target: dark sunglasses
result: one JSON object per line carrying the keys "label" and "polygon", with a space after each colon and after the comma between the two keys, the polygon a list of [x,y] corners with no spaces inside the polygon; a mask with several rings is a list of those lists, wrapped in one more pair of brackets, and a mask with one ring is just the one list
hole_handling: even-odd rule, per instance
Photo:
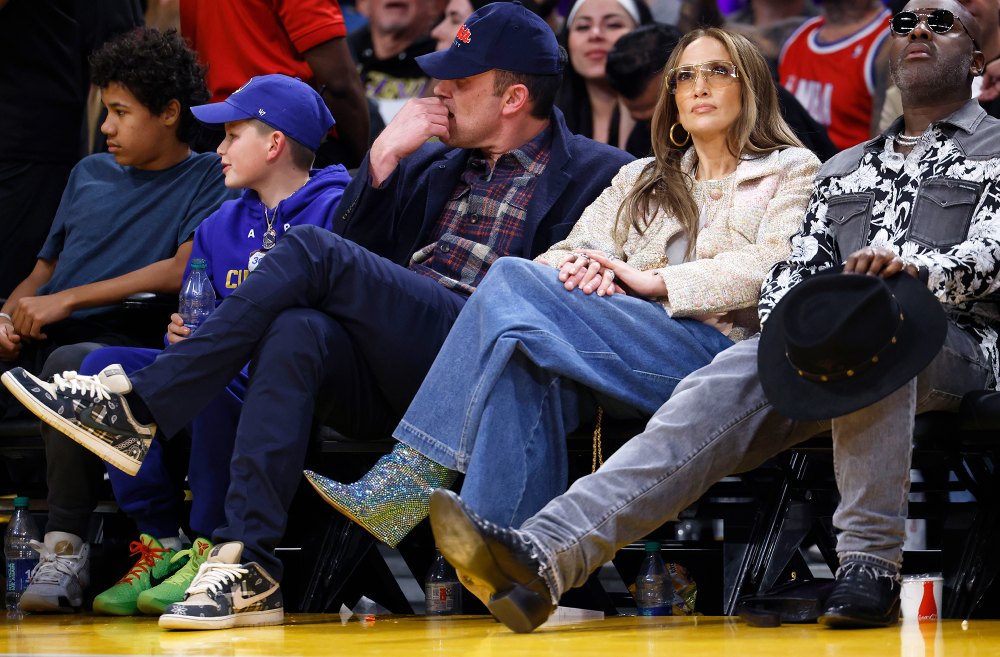
{"label": "dark sunglasses", "polygon": [[923,19],[929,30],[937,34],[945,34],[953,30],[957,22],[976,45],[975,40],[962,23],[951,11],[944,9],[918,9],[914,11],[900,11],[892,17],[890,23],[890,29],[895,35],[905,36],[912,32]]}

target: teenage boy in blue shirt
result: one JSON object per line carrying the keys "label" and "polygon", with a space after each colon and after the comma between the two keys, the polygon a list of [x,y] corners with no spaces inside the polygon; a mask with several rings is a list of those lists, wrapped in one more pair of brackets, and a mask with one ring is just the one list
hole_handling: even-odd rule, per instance
{"label": "teenage boy in blue shirt", "polygon": [[[220,301],[230,295],[291,226],[312,225],[330,229],[332,217],[350,177],[341,164],[311,171],[316,150],[334,122],[321,97],[304,82],[284,75],[256,76],[222,103],[192,107],[195,117],[207,124],[225,123],[225,137],[218,149],[227,187],[245,189],[239,199],[228,201],[202,223],[195,232],[190,258],[206,260],[206,271]],[[112,466],[107,469],[119,507],[135,521],[142,535],[131,546],[139,561],[119,582],[94,598],[94,612],[128,616],[139,612],[159,614],[171,603],[179,601],[213,545],[207,537],[224,521],[223,503],[229,483],[229,464],[248,376],[247,367],[195,418],[190,427],[192,445],[187,477],[193,497],[189,527],[197,538],[190,548],[183,550],[178,528],[189,525],[183,519],[183,489],[169,472],[163,450],[158,446],[140,475],[131,478]],[[68,600],[78,601],[86,578],[88,549],[78,528],[48,525],[44,543],[39,546],[42,561],[22,599],[22,607],[37,611],[68,611]],[[81,375],[95,374],[111,363],[119,363],[128,373],[154,362],[158,350],[111,346],[89,354],[80,368]],[[170,345],[183,340],[191,333],[176,312],[167,327],[166,340]],[[58,498],[74,497],[89,508],[79,509],[84,523],[95,503],[89,491],[59,490]],[[58,460],[57,469],[73,468],[74,464],[60,462],[75,450],[57,450],[49,456]],[[56,545],[68,543],[73,546],[73,555],[57,554]],[[66,488],[62,480],[53,480],[49,487]]]}
{"label": "teenage boy in blue shirt", "polygon": [[[188,143],[195,135],[195,122],[189,108],[208,99],[203,70],[193,53],[176,33],[151,30],[137,30],[111,41],[91,57],[91,80],[100,90],[109,114],[100,129],[107,138],[109,152],[84,158],[71,172],[51,229],[30,275],[18,284],[0,308],[0,372],[19,365],[38,372],[58,347],[80,343],[137,344],[130,332],[129,317],[123,317],[116,304],[131,294],[142,291],[177,293],[190,250],[192,234],[200,221],[234,195],[225,188],[216,154],[193,154]],[[11,399],[0,393],[0,415]],[[63,365],[79,365],[79,355],[74,363],[62,358]]]}
{"label": "teenage boy in blue shirt", "polygon": [[[31,274],[15,288],[0,310],[0,371],[18,365],[46,373],[78,369],[85,354],[106,345],[138,345],[129,317],[116,309],[119,301],[138,291],[178,292],[192,245],[192,234],[203,219],[236,194],[225,187],[218,154],[194,154],[188,144],[198,128],[190,108],[209,99],[202,66],[176,32],[141,28],[111,41],[91,56],[91,80],[100,90],[109,115],[100,127],[108,142],[109,152],[86,157],[73,169],[51,229]],[[47,454],[47,479],[74,490],[91,487],[103,469],[99,461],[45,424],[41,427]],[[48,524],[80,523],[85,534],[89,515],[76,513],[76,499],[62,500],[50,490]],[[52,545],[53,552],[75,555],[72,544]],[[81,599],[77,591],[61,604],[79,606]],[[56,452],[72,467],[58,469]]]}

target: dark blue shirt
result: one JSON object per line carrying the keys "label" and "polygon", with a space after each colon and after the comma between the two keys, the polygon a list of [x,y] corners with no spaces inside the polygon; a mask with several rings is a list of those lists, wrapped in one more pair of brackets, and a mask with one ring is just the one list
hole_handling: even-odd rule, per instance
{"label": "dark blue shirt", "polygon": [[[228,199],[234,198],[238,192],[225,188],[218,155],[212,154],[193,154],[179,164],[161,171],[148,171],[119,166],[111,154],[97,154],[85,158],[73,169],[46,242],[37,256],[41,259],[58,261],[51,279],[38,290],[39,296],[119,276],[173,256],[179,245],[190,239],[198,224]],[[89,309],[75,312],[74,316],[93,314],[101,309]]]}

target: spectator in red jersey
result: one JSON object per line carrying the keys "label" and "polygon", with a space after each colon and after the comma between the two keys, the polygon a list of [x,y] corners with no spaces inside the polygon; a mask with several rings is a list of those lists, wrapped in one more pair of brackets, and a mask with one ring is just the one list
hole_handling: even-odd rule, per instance
{"label": "spectator in red jersey", "polygon": [[[252,76],[279,73],[304,80],[318,90],[336,120],[336,139],[327,141],[317,153],[317,168],[334,162],[357,167],[367,150],[369,135],[369,115],[363,88],[357,76],[347,43],[343,18],[336,0],[181,0],[181,29],[208,68],[207,81],[213,102],[222,102]],[[233,18],[239,16],[239,29],[233,29]]]}
{"label": "spectator in red jersey", "polygon": [[811,0],[751,0],[746,6],[730,15],[727,20],[726,27],[737,31],[750,38],[758,45],[772,69],[776,71],[778,56],[784,44],[795,31],[808,19],[819,15],[819,10]]}
{"label": "spectator in red jersey", "polygon": [[879,0],[828,0],[823,3],[824,15],[805,22],[787,41],[779,58],[780,84],[791,91],[817,122],[826,127],[831,139],[840,150],[869,139],[877,131],[888,78],[887,50],[883,48],[889,36],[887,24],[890,13]]}

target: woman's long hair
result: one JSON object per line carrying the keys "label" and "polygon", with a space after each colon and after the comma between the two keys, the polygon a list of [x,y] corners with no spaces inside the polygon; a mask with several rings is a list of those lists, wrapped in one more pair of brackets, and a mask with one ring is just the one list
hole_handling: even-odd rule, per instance
{"label": "woman's long hair", "polygon": [[[664,79],[652,120],[652,127],[654,160],[645,167],[619,208],[616,224],[616,241],[623,245],[630,226],[642,234],[659,210],[673,214],[680,222],[689,241],[688,258],[694,255],[699,221],[699,210],[692,194],[693,178],[679,166],[688,146],[674,146],[669,137],[670,129],[678,120],[678,111],[674,95],[670,91],[667,79],[670,70],[676,67],[685,48],[698,38],[707,37],[717,40],[725,46],[738,70],[738,83],[742,85],[741,111],[729,131],[727,142],[730,151],[735,157],[763,155],[783,148],[802,145],[781,115],[774,84],[766,62],[756,46],[743,36],[725,29],[709,27],[694,30],[686,34],[673,50],[664,70]],[[688,135],[679,124],[673,133],[679,142],[686,143]]]}
{"label": "woman's long hair", "polygon": [[[571,132],[588,137],[593,137],[592,110],[585,80],[574,68],[570,57],[565,64],[562,83],[556,97],[556,105],[563,113],[568,128]],[[645,0],[636,0],[635,4],[640,18],[636,26],[651,24],[653,20],[652,14],[647,5]],[[557,37],[559,44],[569,52],[569,34],[571,27],[567,20]]]}

